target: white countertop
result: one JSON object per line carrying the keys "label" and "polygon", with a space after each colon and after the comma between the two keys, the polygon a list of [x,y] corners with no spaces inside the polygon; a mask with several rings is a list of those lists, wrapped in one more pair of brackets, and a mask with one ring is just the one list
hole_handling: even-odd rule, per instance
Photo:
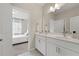
{"label": "white countertop", "polygon": [[54,38],[58,40],[63,40],[68,42],[77,43],[79,44],[79,39],[72,38],[71,36],[65,36],[61,33],[53,33],[55,34],[49,33],[36,33],[36,34],[44,36],[51,38]]}

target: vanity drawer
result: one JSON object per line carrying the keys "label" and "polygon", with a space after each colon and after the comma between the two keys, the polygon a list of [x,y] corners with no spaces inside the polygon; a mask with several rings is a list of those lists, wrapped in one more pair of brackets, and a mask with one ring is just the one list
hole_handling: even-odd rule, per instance
{"label": "vanity drawer", "polygon": [[56,39],[54,38],[48,37],[46,38],[48,43],[52,43],[55,44],[56,43]]}

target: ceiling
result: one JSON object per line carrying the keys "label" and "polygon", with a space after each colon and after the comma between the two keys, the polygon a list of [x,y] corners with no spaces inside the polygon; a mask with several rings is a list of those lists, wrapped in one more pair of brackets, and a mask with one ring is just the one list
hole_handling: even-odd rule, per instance
{"label": "ceiling", "polygon": [[24,6],[22,7],[29,6],[44,6],[46,4],[44,3],[12,3],[12,5],[16,6],[20,5],[18,6]]}
{"label": "ceiling", "polygon": [[[61,8],[59,10],[56,10],[56,13],[59,13],[69,9],[76,7],[79,7],[79,3],[59,3],[59,4],[62,4]],[[48,3],[13,3],[12,5],[15,5],[15,6],[21,6],[21,7],[39,6],[42,7],[42,6],[45,6],[45,4],[48,4]],[[50,4],[50,3],[49,3]],[[54,4],[54,3],[53,3]]]}

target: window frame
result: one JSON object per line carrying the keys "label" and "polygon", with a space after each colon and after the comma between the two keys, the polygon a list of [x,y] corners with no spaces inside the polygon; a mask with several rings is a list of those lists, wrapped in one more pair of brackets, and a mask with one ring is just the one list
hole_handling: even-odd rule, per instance
{"label": "window frame", "polygon": [[[22,24],[24,20],[25,19],[21,19],[19,18],[13,17],[12,19],[12,34],[15,35],[22,35],[23,34],[22,31]],[[18,31],[21,31],[17,33],[15,30],[16,33],[14,33],[13,24],[13,22],[16,22],[17,21],[21,23],[21,29]]]}

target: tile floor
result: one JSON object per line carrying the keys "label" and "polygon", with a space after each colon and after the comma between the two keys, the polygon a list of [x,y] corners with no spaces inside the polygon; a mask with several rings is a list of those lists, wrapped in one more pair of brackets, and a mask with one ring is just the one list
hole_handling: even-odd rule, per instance
{"label": "tile floor", "polygon": [[27,46],[28,48],[28,43],[23,43],[25,44],[21,44],[13,46],[14,54],[15,56],[19,54],[21,54],[29,50],[28,49]]}
{"label": "tile floor", "polygon": [[28,51],[24,53],[17,55],[20,56],[43,56],[41,53],[36,50],[32,50],[34,51]]}
{"label": "tile floor", "polygon": [[42,56],[42,55],[39,51],[35,50],[29,51],[28,50],[27,46],[28,48],[28,43],[23,43],[25,44],[21,44],[19,45],[13,46],[14,52],[15,54],[13,55],[18,56]]}

